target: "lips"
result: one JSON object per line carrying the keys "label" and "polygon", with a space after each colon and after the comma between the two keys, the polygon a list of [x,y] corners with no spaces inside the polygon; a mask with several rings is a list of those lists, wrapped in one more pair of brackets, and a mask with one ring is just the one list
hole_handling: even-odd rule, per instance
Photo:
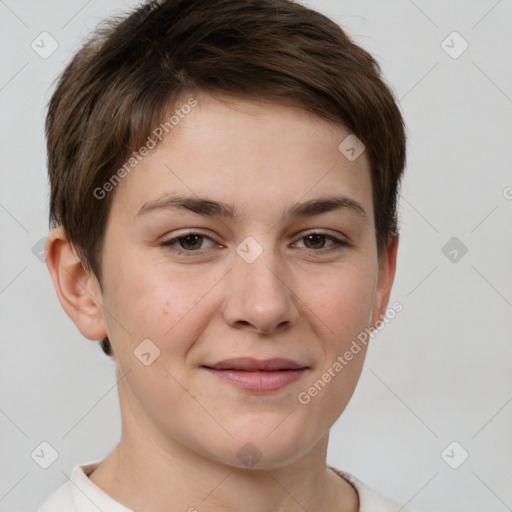
{"label": "lips", "polygon": [[222,381],[247,392],[256,393],[265,393],[274,392],[286,387],[297,381],[302,377],[309,367],[292,360],[284,358],[276,358],[261,360],[250,358],[233,358],[202,366],[205,369],[212,375]]}
{"label": "lips", "polygon": [[307,366],[286,358],[276,358],[261,360],[253,358],[232,358],[212,364],[204,365],[203,366],[210,369],[219,370],[223,370],[246,371],[250,372],[261,371],[298,370],[307,368]]}

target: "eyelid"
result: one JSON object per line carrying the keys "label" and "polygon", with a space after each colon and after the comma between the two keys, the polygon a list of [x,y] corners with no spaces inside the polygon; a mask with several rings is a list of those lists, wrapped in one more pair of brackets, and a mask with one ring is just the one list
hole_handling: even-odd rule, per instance
{"label": "eyelid", "polygon": [[344,242],[348,243],[348,240],[341,234],[337,232],[332,232],[328,230],[313,228],[311,228],[307,230],[299,233],[297,238],[302,238],[312,234],[316,234],[325,236],[329,236],[340,240],[340,242]]}
{"label": "eyelid", "polygon": [[177,231],[179,232],[174,233],[172,239],[182,238],[191,235],[196,234],[211,238],[212,238],[211,235],[204,231],[200,228],[187,228],[183,232]]}
{"label": "eyelid", "polygon": [[[221,245],[209,234],[203,231],[199,228],[193,229],[195,228],[190,228],[182,232],[178,232],[168,239],[163,241],[160,245],[170,245],[174,242],[175,243],[181,239],[185,238],[192,235],[199,235],[210,240],[216,244]],[[186,251],[182,250],[185,252],[195,252],[193,251]],[[194,251],[197,252],[199,251]]]}

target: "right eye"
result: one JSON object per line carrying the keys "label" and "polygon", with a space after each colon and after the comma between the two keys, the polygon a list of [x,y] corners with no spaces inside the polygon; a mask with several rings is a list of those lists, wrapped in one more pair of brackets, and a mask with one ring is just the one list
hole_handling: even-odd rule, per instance
{"label": "right eye", "polygon": [[187,233],[163,242],[160,245],[175,253],[183,254],[199,252],[204,241],[208,240],[213,243],[208,248],[213,247],[214,241],[208,236],[198,232],[190,231]]}

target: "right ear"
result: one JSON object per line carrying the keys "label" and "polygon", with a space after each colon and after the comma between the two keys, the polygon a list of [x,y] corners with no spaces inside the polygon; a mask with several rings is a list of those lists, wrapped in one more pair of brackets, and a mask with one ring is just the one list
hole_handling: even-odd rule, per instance
{"label": "right ear", "polygon": [[93,273],[86,270],[76,253],[74,247],[69,243],[63,226],[58,226],[48,234],[45,255],[46,262],[59,300],[65,311],[85,337],[92,340],[100,340],[107,336],[102,313],[102,298],[99,284]]}

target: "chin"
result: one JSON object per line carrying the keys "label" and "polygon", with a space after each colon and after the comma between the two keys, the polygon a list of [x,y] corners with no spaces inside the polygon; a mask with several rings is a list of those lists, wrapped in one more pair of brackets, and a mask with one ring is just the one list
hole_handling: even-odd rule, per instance
{"label": "chin", "polygon": [[292,463],[314,446],[314,441],[308,443],[304,436],[304,432],[299,428],[291,431],[290,426],[275,429],[275,422],[272,428],[268,429],[255,428],[254,423],[252,429],[247,429],[244,435],[231,431],[234,437],[226,444],[219,445],[210,452],[211,457],[226,465],[241,469],[258,470],[277,468],[285,466]]}

